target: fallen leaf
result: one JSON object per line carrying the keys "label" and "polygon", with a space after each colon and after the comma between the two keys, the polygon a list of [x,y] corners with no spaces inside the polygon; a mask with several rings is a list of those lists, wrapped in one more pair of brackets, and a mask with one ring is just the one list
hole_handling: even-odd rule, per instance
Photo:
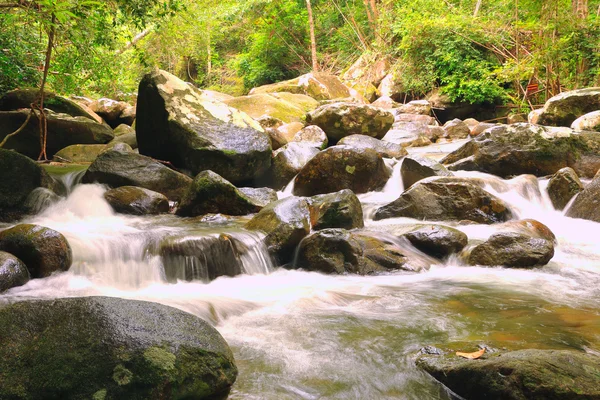
{"label": "fallen leaf", "polygon": [[481,357],[485,352],[485,348],[482,348],[482,349],[476,352],[470,353],[456,352],[456,355],[467,359],[477,359]]}

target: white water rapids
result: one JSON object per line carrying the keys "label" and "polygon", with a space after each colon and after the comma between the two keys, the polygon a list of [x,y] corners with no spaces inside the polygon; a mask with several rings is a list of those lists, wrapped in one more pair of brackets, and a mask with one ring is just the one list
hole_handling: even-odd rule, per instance
{"label": "white water rapids", "polygon": [[[545,192],[546,181],[524,176],[506,181],[486,174],[461,172],[456,175],[482,178],[488,190],[505,200],[520,218],[533,218],[547,225],[558,236],[554,259],[546,266],[529,270],[463,266],[456,257],[418,274],[400,272],[377,276],[337,276],[273,268],[258,234],[246,232],[234,224],[181,219],[172,216],[134,217],[115,214],[101,196],[105,189],[98,185],[77,185],[69,196],[27,221],[46,226],[64,233],[73,249],[74,263],[70,271],[44,279],[35,280],[4,295],[21,298],[46,298],[99,295],[154,301],[187,311],[212,322],[232,347],[240,372],[230,399],[450,399],[444,389],[414,366],[413,360],[420,347],[454,342],[481,343],[510,349],[531,348],[573,348],[600,351],[600,223],[568,218],[553,209]],[[168,282],[162,259],[150,250],[162,241],[194,238],[215,237],[224,233],[245,247],[240,262],[243,275],[218,278],[208,283],[201,280]],[[402,190],[398,163],[384,192],[361,195],[367,217],[379,205],[394,200]],[[375,222],[367,218],[367,228],[399,235],[419,221],[403,218]],[[503,225],[458,225],[473,240],[486,238]],[[182,258],[181,265],[188,263],[191,273],[202,277],[205,260]]]}

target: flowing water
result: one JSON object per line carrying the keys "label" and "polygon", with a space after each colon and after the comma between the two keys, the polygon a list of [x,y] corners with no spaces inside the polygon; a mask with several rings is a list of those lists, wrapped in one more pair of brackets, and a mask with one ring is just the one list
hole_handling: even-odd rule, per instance
{"label": "flowing water", "polygon": [[[553,209],[545,192],[547,181],[525,176],[505,180],[481,173],[461,172],[457,175],[471,177],[511,205],[517,218],[534,218],[549,226],[557,237],[556,255],[547,266],[530,270],[463,266],[457,257],[432,265],[429,271],[419,274],[400,272],[375,276],[335,276],[273,267],[258,234],[245,231],[240,227],[245,219],[229,219],[216,216],[199,219],[182,219],[171,216],[134,217],[115,214],[101,196],[106,189],[99,185],[77,185],[77,171],[62,175],[69,195],[27,221],[62,231],[73,247],[74,263],[69,272],[30,282],[5,294],[17,298],[46,298],[99,295],[154,301],[188,311],[213,323],[232,347],[240,372],[230,398],[235,399],[450,399],[450,395],[437,383],[414,367],[414,358],[421,347],[428,345],[452,345],[464,351],[474,351],[477,344],[510,349],[532,348],[600,350],[600,224],[568,218]],[[399,173],[400,162],[388,161],[395,171],[383,192],[361,195],[368,229],[397,236],[421,221],[404,218],[373,222],[369,217],[378,205],[396,199],[403,189]],[[472,240],[483,240],[505,226],[457,225]],[[222,276],[210,281],[215,267],[235,276]],[[448,150],[429,147],[418,152],[439,153]],[[281,195],[291,194],[291,187]]]}

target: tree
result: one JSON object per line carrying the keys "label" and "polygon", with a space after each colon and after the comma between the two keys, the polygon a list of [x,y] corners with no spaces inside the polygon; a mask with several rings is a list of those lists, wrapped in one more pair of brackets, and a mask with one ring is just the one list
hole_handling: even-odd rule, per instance
{"label": "tree", "polygon": [[312,68],[314,72],[318,72],[318,67],[316,47],[315,30],[314,20],[313,18],[311,2],[310,0],[306,0],[308,15],[308,19],[310,32],[311,50]]}

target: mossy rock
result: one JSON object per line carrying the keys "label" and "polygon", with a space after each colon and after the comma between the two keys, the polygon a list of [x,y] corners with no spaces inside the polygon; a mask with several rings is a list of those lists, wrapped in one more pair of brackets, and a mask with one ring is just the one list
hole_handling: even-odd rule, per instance
{"label": "mossy rock", "polygon": [[21,224],[0,232],[0,250],[10,253],[16,256],[27,266],[32,278],[41,278],[50,276],[52,273],[57,272],[67,271],[70,267],[72,263],[72,250],[66,238],[60,233],[49,228],[31,224]]}
{"label": "mossy rock", "polygon": [[357,196],[350,189],[345,189],[338,192],[320,195],[315,196],[308,198],[311,214],[311,224],[314,230],[318,230],[330,228],[335,228],[352,229],[364,227],[362,206]]}
{"label": "mossy rock", "polygon": [[0,357],[0,398],[29,400],[40,399],[122,399],[135,400],[158,399],[224,399],[237,376],[237,371],[231,351],[225,341],[216,330],[203,320],[185,312],[155,303],[102,297],[88,297],[14,303],[0,305],[0,345],[3,351]]}
{"label": "mossy rock", "polygon": [[169,202],[167,197],[157,192],[142,188],[133,186],[124,186],[106,191],[104,197],[114,210],[119,213],[135,215],[154,215],[169,212]]}
{"label": "mossy rock", "polygon": [[545,104],[543,108],[538,115],[537,124],[543,125],[560,126],[569,127],[578,118],[588,113],[595,111],[600,110],[600,87],[594,87],[590,88],[580,89],[561,93],[549,99]]}
{"label": "mossy rock", "polygon": [[293,79],[272,84],[262,86],[255,88],[250,91],[250,95],[257,94],[287,92],[297,94],[305,94],[317,100],[326,100],[341,99],[350,97],[350,89],[340,81],[338,77],[325,73],[309,73]]}

